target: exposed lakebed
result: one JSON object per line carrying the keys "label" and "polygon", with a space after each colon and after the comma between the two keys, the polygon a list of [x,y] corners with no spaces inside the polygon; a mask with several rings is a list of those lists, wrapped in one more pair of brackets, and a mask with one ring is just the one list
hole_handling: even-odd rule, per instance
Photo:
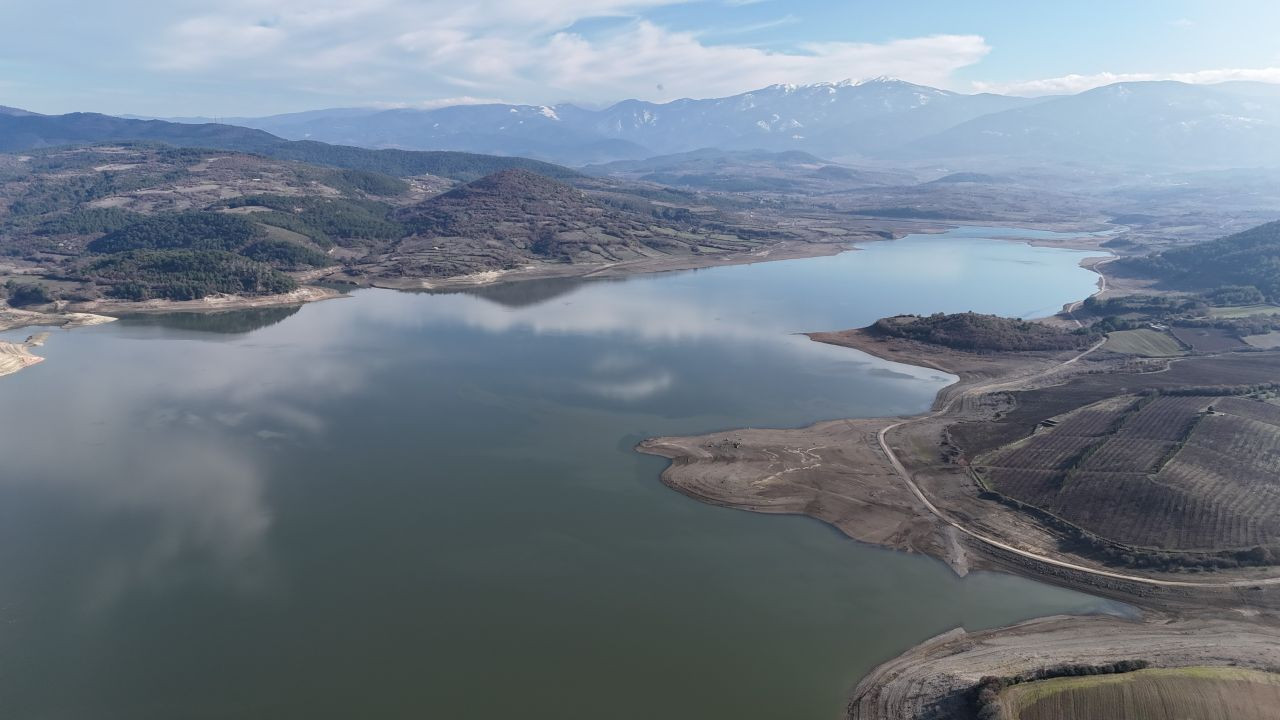
{"label": "exposed lakebed", "polygon": [[1117,610],[1107,601],[1010,576],[983,572],[958,579],[942,562],[857,544],[810,519],[750,514],[701,504],[660,485],[661,460],[631,451],[639,439],[744,426],[797,426],[824,419],[918,413],[952,377],[809,341],[794,332],[858,327],[889,313],[973,310],[1031,317],[1090,294],[1097,276],[1077,266],[1084,253],[993,240],[1044,233],[966,227],[943,235],[917,236],[837,256],[603,281],[528,282],[463,294],[434,295],[373,291],[302,307],[200,316],[147,316],[53,335],[40,352],[48,361],[0,381],[0,705],[12,717],[832,718],[862,673],[921,640],[953,627],[987,628],[1045,614]]}

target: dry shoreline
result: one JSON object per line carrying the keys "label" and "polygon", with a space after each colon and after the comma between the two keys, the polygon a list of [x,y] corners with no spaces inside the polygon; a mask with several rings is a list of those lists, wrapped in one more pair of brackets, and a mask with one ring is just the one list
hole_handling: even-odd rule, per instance
{"label": "dry shoreline", "polygon": [[131,314],[185,312],[205,312],[210,313],[268,307],[295,305],[343,297],[342,293],[331,289],[313,286],[303,286],[283,294],[260,296],[215,295],[195,300],[180,301],[159,299],[140,301],[114,300],[106,299],[67,304],[66,309],[73,311],[116,315]]}
{"label": "dry shoreline", "polygon": [[29,337],[22,343],[15,343],[0,341],[0,376],[12,374],[43,361],[43,358],[30,352],[31,348],[38,347],[44,343],[48,333],[40,333]]}
{"label": "dry shoreline", "polygon": [[[984,416],[1004,409],[1001,392],[1056,384],[1083,370],[1068,353],[1029,353],[1018,356],[978,355],[855,331],[808,334],[812,340],[853,348],[879,358],[953,373],[960,379],[938,392],[932,411],[909,418],[880,418],[823,422],[802,429],[729,431],[693,437],[646,439],[636,449],[673,460],[661,477],[667,486],[704,501],[750,511],[801,514],[829,523],[853,539],[940,558],[962,575],[972,567],[998,570],[1127,602],[1145,611],[1142,620],[1093,617],[1048,618],[971,635],[960,629],[922,644],[881,665],[859,683],[846,710],[847,717],[873,720],[968,717],[967,692],[984,675],[1011,675],[1056,663],[1098,664],[1123,659],[1143,659],[1163,667],[1234,664],[1263,669],[1280,667],[1280,596],[1276,579],[1250,570],[1233,575],[1237,580],[1191,587],[1160,587],[1160,583],[1191,585],[1156,573],[1153,586],[1051,566],[973,540],[942,520],[923,497],[910,492],[900,473],[908,471],[887,454],[889,432],[895,454],[905,453],[908,465],[938,463],[949,450],[944,427],[959,418]],[[1100,274],[1098,294],[1115,291],[1101,270],[1107,258],[1088,258],[1080,264]],[[1007,510],[1006,527],[1024,526],[1025,538],[1035,539],[1035,524]],[[894,431],[909,424],[912,431]]]}

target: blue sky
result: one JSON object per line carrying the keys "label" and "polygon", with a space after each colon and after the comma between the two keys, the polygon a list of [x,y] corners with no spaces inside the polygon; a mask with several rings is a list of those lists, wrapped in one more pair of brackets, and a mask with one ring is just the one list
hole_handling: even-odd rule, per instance
{"label": "blue sky", "polygon": [[256,115],[324,107],[370,105],[427,107],[458,102],[492,101],[603,104],[630,97],[653,100],[730,95],[777,82],[806,83],[886,75],[963,92],[988,91],[1035,94],[1077,91],[1116,80],[1173,78],[1195,83],[1247,78],[1280,83],[1280,3],[1249,0],[1010,2],[819,0],[341,0],[111,0],[0,0],[0,103],[49,113],[79,110],[156,115]]}

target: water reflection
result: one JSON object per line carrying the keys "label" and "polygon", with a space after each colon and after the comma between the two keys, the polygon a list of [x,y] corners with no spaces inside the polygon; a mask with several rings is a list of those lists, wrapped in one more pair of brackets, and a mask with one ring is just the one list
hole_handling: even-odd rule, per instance
{"label": "water reflection", "polygon": [[[516,308],[540,304],[568,294],[588,283],[621,282],[617,279],[590,279],[577,277],[536,279],[513,283],[485,286],[461,291],[461,293],[488,300],[503,306]],[[451,291],[443,294],[453,294]]]}
{"label": "water reflection", "polygon": [[203,313],[191,312],[125,315],[118,319],[122,326],[156,327],[169,329],[224,334],[243,334],[277,324],[297,313],[301,306],[266,307],[232,311]]}
{"label": "water reflection", "polygon": [[[854,545],[814,522],[725,511],[673,494],[655,481],[662,462],[632,453],[627,438],[919,411],[949,379],[936,372],[884,362],[789,333],[861,325],[889,311],[1002,310],[1061,303],[1087,293],[1093,279],[1068,255],[1007,244],[937,239],[875,246],[845,256],[601,282],[548,283],[511,296],[360,291],[348,299],[291,309],[287,318],[259,313],[132,321],[55,334],[43,350],[49,361],[0,382],[0,403],[7,411],[0,451],[0,693],[14,717],[181,717],[195,707],[218,717],[424,716],[659,717],[678,706],[691,717],[825,717],[835,714],[848,681],[905,645],[958,624],[981,628],[1044,613],[1100,609],[1099,600],[1004,576],[953,577],[939,563]],[[932,257],[954,264],[923,281],[910,270]]]}

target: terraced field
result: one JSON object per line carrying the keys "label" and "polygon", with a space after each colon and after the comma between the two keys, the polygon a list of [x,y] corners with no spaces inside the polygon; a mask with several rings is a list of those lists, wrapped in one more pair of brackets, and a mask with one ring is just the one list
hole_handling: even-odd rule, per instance
{"label": "terraced field", "polygon": [[1165,551],[1200,551],[1241,550],[1275,543],[1280,537],[1280,406],[1235,397],[1146,395],[1106,399],[1043,422],[1033,435],[980,457],[974,467],[990,489],[1019,502],[1032,505],[1100,537],[1134,547]]}
{"label": "terraced field", "polygon": [[1007,720],[1275,720],[1280,706],[1280,675],[1248,669],[1221,667],[1193,667],[1166,669],[1150,669],[1121,674],[1058,678],[1014,685],[1000,694]]}

